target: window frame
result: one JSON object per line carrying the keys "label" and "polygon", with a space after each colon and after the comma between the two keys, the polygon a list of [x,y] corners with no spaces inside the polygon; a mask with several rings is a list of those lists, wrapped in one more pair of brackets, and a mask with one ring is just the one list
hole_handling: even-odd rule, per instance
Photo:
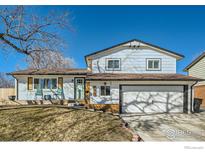
{"label": "window frame", "polygon": [[[121,58],[106,58],[105,63],[106,63],[105,67],[107,71],[120,71],[121,69]],[[117,60],[119,61],[119,68],[108,68],[108,65],[109,61],[114,61]]]}
{"label": "window frame", "polygon": [[40,83],[40,79],[39,81],[40,78],[33,78],[33,90],[37,90],[39,88],[35,88],[35,80],[37,79],[38,81],[38,86]]}
{"label": "window frame", "polygon": [[[76,80],[76,84],[83,84],[83,78],[77,78]],[[79,81],[80,81],[80,82],[79,83]]]}
{"label": "window frame", "polygon": [[[107,85],[102,85],[101,87],[100,85],[100,96],[105,97],[111,96],[111,86]],[[101,88],[104,87],[104,91],[105,95],[102,95],[102,89]],[[109,87],[109,96],[107,93],[107,87]]]}
{"label": "window frame", "polygon": [[[54,90],[58,88],[58,78],[54,77],[47,78],[43,78],[33,77],[33,90],[37,90],[39,88],[35,88],[35,79],[38,79],[38,85],[41,86],[41,80],[43,80],[43,86],[42,90],[50,90],[50,89]],[[46,82],[47,89],[46,87],[45,89],[44,86],[46,79],[47,81],[50,80],[51,84],[50,82],[50,88],[48,88],[49,86]],[[53,79],[57,80],[56,81],[56,87],[54,88],[53,89],[52,82]]]}
{"label": "window frame", "polygon": [[[161,58],[146,58],[146,70],[149,71],[161,71],[161,66],[162,68],[161,63]],[[159,63],[159,67],[158,68],[154,68],[154,61],[158,61]],[[149,68],[149,61],[153,61],[153,65],[152,63],[153,68]]]}
{"label": "window frame", "polygon": [[[56,89],[58,88],[58,79],[56,78],[50,78],[51,82],[51,88],[49,89],[53,89],[51,90]],[[56,88],[53,88],[52,81],[52,80],[56,80],[55,87]]]}

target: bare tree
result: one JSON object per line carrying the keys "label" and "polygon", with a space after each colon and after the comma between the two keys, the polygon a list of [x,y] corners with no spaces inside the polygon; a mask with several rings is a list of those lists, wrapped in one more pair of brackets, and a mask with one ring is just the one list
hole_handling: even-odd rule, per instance
{"label": "bare tree", "polygon": [[57,12],[49,13],[45,15],[38,16],[33,14],[26,10],[26,7],[20,6],[15,7],[5,8],[0,10],[0,47],[7,52],[11,52],[11,48],[19,53],[25,54],[33,58],[39,53],[54,52],[60,52],[64,44],[62,40],[57,32],[61,29],[72,30],[68,18],[68,12],[64,12],[62,15]]}
{"label": "bare tree", "polygon": [[14,83],[13,80],[8,78],[5,74],[6,73],[2,73],[1,71],[0,76],[0,88],[9,88],[14,87]]}
{"label": "bare tree", "polygon": [[37,69],[46,68],[50,69],[57,68],[69,68],[74,67],[75,63],[73,59],[71,58],[64,58],[63,54],[59,52],[48,51],[44,52],[40,51],[42,52],[35,52],[32,56],[32,58],[29,57],[25,60],[27,60],[28,66],[29,68],[33,68]]}

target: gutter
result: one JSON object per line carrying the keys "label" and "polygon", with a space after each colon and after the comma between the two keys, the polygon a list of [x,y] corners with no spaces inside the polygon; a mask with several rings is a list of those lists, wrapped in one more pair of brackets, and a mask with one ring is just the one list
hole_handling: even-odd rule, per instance
{"label": "gutter", "polygon": [[193,87],[199,82],[197,81],[192,85],[191,86],[191,96],[190,100],[191,98],[190,104],[191,102],[190,107],[191,105],[190,110],[190,112],[193,113],[192,109],[193,107],[193,101],[192,96],[193,98],[192,94],[193,96]]}
{"label": "gutter", "polygon": [[19,81],[16,77],[16,100],[20,99],[19,98]]}
{"label": "gutter", "polygon": [[33,74],[32,73],[28,74],[17,74],[13,73],[15,74],[11,73],[7,73],[7,75],[12,75],[10,76],[19,75],[26,75],[27,76],[32,75],[30,76],[35,75],[60,75],[58,76],[65,75],[87,75],[87,73],[68,73],[70,74],[63,73],[57,74],[59,73],[53,73],[45,74],[41,73]]}
{"label": "gutter", "polygon": [[126,78],[117,79],[111,78],[113,79],[98,78],[86,78],[86,80],[91,81],[195,81],[197,80],[187,79],[124,79]]}

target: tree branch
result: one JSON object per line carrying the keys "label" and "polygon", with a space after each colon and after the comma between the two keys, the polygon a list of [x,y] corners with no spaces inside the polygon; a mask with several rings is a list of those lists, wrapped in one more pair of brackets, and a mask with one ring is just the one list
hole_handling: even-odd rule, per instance
{"label": "tree branch", "polygon": [[21,53],[23,53],[29,55],[29,53],[27,51],[23,50],[15,45],[16,44],[11,43],[9,40],[5,39],[3,35],[0,34],[0,38],[3,42],[7,44],[13,48],[17,51]]}

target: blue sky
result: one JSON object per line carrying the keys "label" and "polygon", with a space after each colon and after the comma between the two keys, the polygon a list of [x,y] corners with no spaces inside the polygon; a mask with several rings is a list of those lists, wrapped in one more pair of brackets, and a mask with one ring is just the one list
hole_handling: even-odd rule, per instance
{"label": "blue sky", "polygon": [[[186,57],[177,63],[177,73],[185,73],[181,70],[202,52],[205,50],[205,6],[41,6],[29,7],[27,8],[40,15],[45,14],[49,11],[53,10],[58,11],[64,11],[66,10],[70,12],[70,17],[71,23],[75,31],[73,32],[62,32],[61,35],[69,46],[63,51],[66,56],[74,58],[76,62],[76,67],[81,68],[85,68],[84,56],[95,51],[103,49],[122,42],[136,38],[137,39],[166,48],[184,55]],[[24,68],[26,67],[25,63],[21,60],[25,57],[23,55],[13,52],[5,56],[0,49],[0,72],[8,72],[15,71],[17,67]]]}

